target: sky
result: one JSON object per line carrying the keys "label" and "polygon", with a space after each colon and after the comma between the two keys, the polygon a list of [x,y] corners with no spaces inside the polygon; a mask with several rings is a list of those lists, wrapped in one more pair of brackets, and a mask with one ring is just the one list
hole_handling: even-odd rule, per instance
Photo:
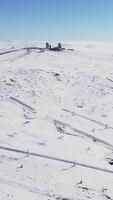
{"label": "sky", "polygon": [[10,40],[14,39],[25,40],[82,40],[91,40],[96,41],[100,40],[105,41],[113,41],[113,0],[0,0],[0,40],[5,39]]}

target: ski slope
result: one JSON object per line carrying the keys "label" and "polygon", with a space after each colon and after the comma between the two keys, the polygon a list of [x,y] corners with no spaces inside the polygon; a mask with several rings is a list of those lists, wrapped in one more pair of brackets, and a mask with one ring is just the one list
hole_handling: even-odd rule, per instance
{"label": "ski slope", "polygon": [[[39,49],[45,47],[45,42],[21,41],[0,41],[0,200],[85,200],[89,199],[94,200],[113,200],[113,43],[69,41],[63,42],[64,52],[58,52],[48,51],[44,49]],[[30,47],[30,52],[26,49]],[[54,45],[58,44],[53,42]]]}

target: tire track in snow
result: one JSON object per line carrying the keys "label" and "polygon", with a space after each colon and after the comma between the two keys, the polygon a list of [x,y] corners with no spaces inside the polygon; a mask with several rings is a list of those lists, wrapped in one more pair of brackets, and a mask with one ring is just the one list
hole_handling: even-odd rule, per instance
{"label": "tire track in snow", "polygon": [[36,110],[30,106],[23,102],[13,97],[9,97],[11,100],[29,109],[34,112],[36,112]]}
{"label": "tire track in snow", "polygon": [[0,184],[3,184],[11,186],[17,188],[27,191],[32,193],[36,193],[37,194],[46,196],[50,197],[52,196],[47,193],[49,192],[41,191],[36,187],[33,187],[29,185],[27,185],[20,183],[15,182],[11,180],[4,179],[0,178]]}
{"label": "tire track in snow", "polygon": [[107,124],[107,128],[109,128],[113,130],[113,127],[109,126],[107,123],[105,124],[96,120],[92,119],[77,113],[69,110],[67,109],[63,109],[65,108],[61,109],[66,112],[71,113],[71,114],[85,119],[100,125],[106,127]]}
{"label": "tire track in snow", "polygon": [[7,147],[0,146],[0,149],[3,150],[7,151],[14,152],[21,154],[23,154],[29,156],[31,155],[32,156],[46,159],[51,160],[57,161],[65,163],[71,164],[74,166],[72,167],[78,166],[87,168],[96,170],[109,173],[113,174],[113,171],[108,169],[97,167],[99,166],[95,166],[82,163],[74,161],[61,158],[51,156],[42,154],[35,153],[33,152],[16,149],[11,148]]}
{"label": "tire track in snow", "polygon": [[67,126],[69,128],[71,128],[69,129],[77,133],[78,133],[84,137],[86,137],[93,140],[93,142],[95,142],[105,146],[107,148],[111,150],[113,150],[113,145],[97,137],[93,136],[90,134],[81,130],[77,129],[66,123],[64,123],[58,120],[54,120],[54,123],[58,131],[64,134],[66,134],[72,136],[76,136],[76,135],[68,133],[67,134],[65,130]]}

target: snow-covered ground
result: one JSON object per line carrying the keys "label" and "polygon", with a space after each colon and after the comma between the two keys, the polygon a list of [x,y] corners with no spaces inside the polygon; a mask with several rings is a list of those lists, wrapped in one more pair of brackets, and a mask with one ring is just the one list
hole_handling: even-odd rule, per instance
{"label": "snow-covered ground", "polygon": [[94,200],[113,200],[113,43],[87,42],[64,42],[63,47],[67,48],[63,52],[41,51],[38,49],[34,49],[27,51],[26,47],[45,47],[45,42],[24,42],[10,41],[8,42],[0,41],[0,200],[85,200],[89,199]]}

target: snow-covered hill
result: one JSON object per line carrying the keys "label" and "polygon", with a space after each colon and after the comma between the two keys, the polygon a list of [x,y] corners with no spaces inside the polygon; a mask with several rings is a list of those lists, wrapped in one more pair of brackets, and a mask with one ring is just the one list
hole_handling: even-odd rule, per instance
{"label": "snow-covered hill", "polygon": [[[62,46],[67,49],[62,52],[54,52],[45,50],[41,51],[40,48],[45,46],[45,42],[16,42],[18,41],[8,42],[0,41],[0,200],[85,200],[89,199],[94,200],[102,200],[113,199],[113,43],[85,42],[64,42]],[[27,51],[26,47],[39,47],[39,49],[33,49]]]}

